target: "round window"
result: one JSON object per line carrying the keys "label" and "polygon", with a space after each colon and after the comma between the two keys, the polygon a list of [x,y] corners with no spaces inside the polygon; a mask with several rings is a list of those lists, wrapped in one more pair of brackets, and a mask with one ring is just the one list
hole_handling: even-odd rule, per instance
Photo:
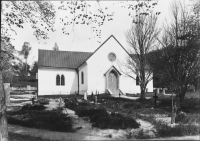
{"label": "round window", "polygon": [[110,61],[115,61],[116,59],[116,55],[113,53],[109,53],[108,58]]}

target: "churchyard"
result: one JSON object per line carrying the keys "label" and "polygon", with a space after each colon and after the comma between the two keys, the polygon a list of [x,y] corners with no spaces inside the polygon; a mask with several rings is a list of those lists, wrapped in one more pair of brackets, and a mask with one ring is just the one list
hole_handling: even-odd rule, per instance
{"label": "churchyard", "polygon": [[[149,97],[142,101],[138,99],[140,97],[132,97],[128,96],[114,97],[108,94],[95,94],[87,96],[72,94],[61,98],[57,96],[38,97],[38,99],[32,99],[34,95],[29,94],[25,95],[10,95],[10,104],[7,115],[9,125],[14,128],[9,128],[10,139],[19,138],[20,141],[24,137],[29,140],[34,140],[34,136],[38,137],[36,140],[60,140],[73,139],[71,140],[88,139],[124,139],[157,139],[173,137],[191,136],[195,136],[197,139],[200,132],[199,127],[200,119],[198,118],[200,115],[200,100],[196,98],[188,98],[186,97],[183,103],[182,109],[177,111],[177,115],[174,124],[171,124],[171,114],[172,116],[171,107],[171,97],[159,95],[158,96],[155,108],[155,99],[152,95],[148,95]],[[39,135],[34,132],[27,132],[32,129],[42,131],[43,135]],[[24,133],[13,129],[20,127]],[[47,134],[46,132],[52,132],[48,136],[44,137],[44,133]],[[60,137],[55,136],[59,133]]]}

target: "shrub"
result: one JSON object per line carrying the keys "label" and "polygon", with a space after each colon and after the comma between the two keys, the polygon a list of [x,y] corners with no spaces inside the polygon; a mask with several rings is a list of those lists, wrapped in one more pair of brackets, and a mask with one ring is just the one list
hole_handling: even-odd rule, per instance
{"label": "shrub", "polygon": [[188,120],[187,116],[185,112],[181,112],[179,113],[178,113],[175,119],[176,122],[179,123],[177,122],[187,123],[188,121]]}
{"label": "shrub", "polygon": [[198,135],[200,133],[199,128],[198,126],[190,124],[186,125],[180,124],[173,127],[171,127],[166,124],[160,123],[162,124],[157,124],[156,127],[158,134],[162,137],[178,136],[193,135]]}
{"label": "shrub", "polygon": [[73,110],[78,107],[78,102],[74,99],[64,99],[65,107],[70,109]]}
{"label": "shrub", "polygon": [[43,105],[38,104],[30,105],[32,104],[28,104],[24,105],[21,109],[22,110],[44,110],[46,107]]}
{"label": "shrub", "polygon": [[23,126],[28,127],[36,128],[41,129],[45,129],[53,131],[67,132],[71,132],[73,131],[72,126],[72,122],[71,118],[66,116],[66,115],[61,112],[56,110],[48,111],[38,111],[32,110],[34,111],[28,111],[20,110],[18,111],[8,112],[8,117],[7,115],[8,123],[10,124],[14,124]]}
{"label": "shrub", "polygon": [[170,107],[171,107],[172,103],[172,100],[169,98],[163,98],[159,100],[161,101],[159,105],[160,106],[162,106],[167,107],[165,106]]}
{"label": "shrub", "polygon": [[130,103],[125,103],[123,106],[123,108],[128,109],[135,109],[144,108],[144,105],[142,103],[138,102],[131,102],[133,103],[128,102]]}
{"label": "shrub", "polygon": [[75,111],[76,113],[79,117],[84,117],[89,116],[87,117],[93,118],[93,116],[98,115],[96,116],[108,115],[108,114],[105,109],[97,109],[91,108],[87,107],[89,108],[85,107],[86,108],[81,107],[79,108]]}
{"label": "shrub", "polygon": [[40,104],[45,105],[49,104],[50,100],[46,98],[41,98],[43,99],[39,99],[36,101]]}
{"label": "shrub", "polygon": [[120,129],[135,128],[139,128],[140,124],[139,124],[131,117],[121,115],[123,114],[115,113],[111,113],[110,115],[106,115],[106,114],[97,118],[95,123],[93,123],[93,126],[96,127],[103,129]]}
{"label": "shrub", "polygon": [[123,115],[118,113],[114,113],[108,114],[108,113],[104,108],[100,108],[96,109],[91,107],[80,107],[74,112],[80,117],[89,117],[91,122],[92,122],[94,127],[97,127],[103,129],[109,129],[107,128],[114,129],[119,129],[134,128],[138,128],[139,126],[139,124],[131,117],[123,116]]}

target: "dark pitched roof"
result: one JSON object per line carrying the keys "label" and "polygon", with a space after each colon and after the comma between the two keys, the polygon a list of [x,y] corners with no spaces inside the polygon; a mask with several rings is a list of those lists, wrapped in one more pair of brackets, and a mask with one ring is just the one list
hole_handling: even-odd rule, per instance
{"label": "dark pitched roof", "polygon": [[38,63],[39,67],[49,67],[64,68],[68,68],[75,69],[77,68],[86,60],[93,54],[89,52],[81,52],[63,51],[59,51],[47,50],[43,50],[39,49],[38,59]]}
{"label": "dark pitched roof", "polygon": [[119,45],[123,48],[128,55],[130,55],[126,50],[120,43],[112,34],[111,36],[102,43],[93,53],[89,52],[80,52],[62,51],[44,50],[40,50],[39,49],[38,62],[39,67],[53,67],[66,68],[70,68],[74,69],[78,68],[83,64],[94,54],[112,37],[117,41]]}

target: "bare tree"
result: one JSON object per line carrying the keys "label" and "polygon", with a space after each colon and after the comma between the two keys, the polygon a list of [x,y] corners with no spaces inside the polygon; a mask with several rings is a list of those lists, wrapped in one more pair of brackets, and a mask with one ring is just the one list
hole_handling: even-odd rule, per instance
{"label": "bare tree", "polygon": [[149,53],[153,48],[154,44],[155,46],[156,38],[158,37],[159,31],[156,27],[158,12],[154,13],[153,10],[144,10],[144,8],[138,8],[138,11],[136,8],[136,14],[133,20],[133,24],[132,24],[130,29],[127,31],[126,36],[127,41],[131,48],[132,49],[131,54],[129,58],[127,58],[127,62],[123,64],[125,66],[126,70],[126,71],[122,70],[122,71],[125,75],[134,79],[134,80],[139,79],[139,83],[141,90],[141,99],[145,98],[145,92],[147,84],[153,79],[153,67],[151,67],[149,57],[150,57]]}
{"label": "bare tree", "polygon": [[[171,85],[171,89],[179,96],[180,100],[180,102],[182,102],[184,98],[189,84],[193,83],[195,81],[199,78],[200,78],[200,27],[199,12],[191,11],[190,10],[187,6],[179,1],[179,2],[176,1],[171,5],[172,19],[171,23],[166,26],[165,25],[165,30],[161,40],[158,39],[158,40],[164,48],[163,49],[162,54],[165,64],[164,70],[168,75],[170,79]],[[196,7],[200,3],[196,3],[194,6]],[[194,9],[193,6],[191,9],[195,10]]]}

